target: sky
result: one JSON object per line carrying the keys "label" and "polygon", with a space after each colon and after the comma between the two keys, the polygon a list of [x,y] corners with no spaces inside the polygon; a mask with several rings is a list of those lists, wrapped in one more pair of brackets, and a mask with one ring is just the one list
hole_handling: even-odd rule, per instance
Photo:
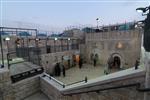
{"label": "sky", "polygon": [[131,21],[144,19],[144,17],[140,14],[136,12],[136,8],[140,7],[144,7],[150,5],[150,0],[0,0],[0,15],[1,21],[0,19],[1,26],[12,26],[16,24],[17,22],[18,27],[22,25],[25,23],[38,27],[42,26],[48,29],[60,30],[71,26],[90,25],[95,26],[97,25],[96,18],[99,18],[99,25],[106,25],[120,23],[129,22]]}

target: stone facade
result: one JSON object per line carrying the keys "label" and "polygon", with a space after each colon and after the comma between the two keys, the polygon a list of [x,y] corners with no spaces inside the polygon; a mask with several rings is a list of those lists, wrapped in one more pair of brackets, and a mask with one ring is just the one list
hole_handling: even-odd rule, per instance
{"label": "stone facade", "polygon": [[[46,73],[51,74],[53,73],[54,67],[57,62],[59,62],[63,63],[66,68],[68,68],[68,59],[70,59],[71,67],[73,63],[73,57],[72,59],[73,55],[78,55],[79,53],[79,51],[77,50],[69,50],[71,51],[67,51],[54,53],[45,54],[41,55],[41,63],[44,68],[46,72]],[[63,60],[62,62],[62,58],[63,56]]]}
{"label": "stone facade", "polygon": [[120,58],[121,62],[121,63],[120,67],[124,67],[128,68],[129,67],[134,66],[135,62],[139,57],[140,59],[141,46],[142,30],[138,29],[133,29],[135,30],[117,31],[115,31],[95,33],[87,33],[86,36],[85,53],[83,54],[87,62],[91,62],[91,54],[98,54],[98,63],[103,65],[107,65],[108,59],[113,56],[118,56]]}

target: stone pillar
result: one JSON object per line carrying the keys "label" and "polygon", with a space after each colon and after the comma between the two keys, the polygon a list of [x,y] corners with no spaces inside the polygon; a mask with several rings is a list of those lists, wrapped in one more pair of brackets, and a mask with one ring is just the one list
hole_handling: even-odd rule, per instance
{"label": "stone pillar", "polygon": [[[145,53],[145,63],[146,71],[145,84],[145,88],[150,88],[150,53],[146,52]],[[150,93],[146,92],[144,94],[144,100],[149,100],[150,96]]]}

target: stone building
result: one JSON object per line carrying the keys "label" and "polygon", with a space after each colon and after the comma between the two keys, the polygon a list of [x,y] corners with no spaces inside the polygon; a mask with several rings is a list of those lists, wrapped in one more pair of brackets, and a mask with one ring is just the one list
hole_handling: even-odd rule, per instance
{"label": "stone building", "polygon": [[141,29],[131,29],[133,30],[115,31],[99,32],[91,33],[87,33],[85,37],[86,40],[85,45],[85,53],[83,54],[87,62],[92,62],[91,60],[92,55],[98,54],[98,64],[105,65],[103,66],[107,65],[109,60],[114,60],[114,58],[116,58],[121,61],[120,62],[119,68],[129,67],[134,66],[135,62],[138,58],[140,58],[141,47],[141,43],[142,31]]}

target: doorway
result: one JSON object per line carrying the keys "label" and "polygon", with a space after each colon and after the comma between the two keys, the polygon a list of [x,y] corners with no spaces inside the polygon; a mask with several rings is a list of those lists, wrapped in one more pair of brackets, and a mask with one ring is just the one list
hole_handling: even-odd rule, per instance
{"label": "doorway", "polygon": [[118,69],[122,68],[122,60],[120,55],[115,53],[116,54],[112,54],[108,60],[108,67],[111,69]]}
{"label": "doorway", "polygon": [[113,64],[112,68],[116,68],[119,69],[121,64],[121,61],[119,57],[118,56],[114,56],[116,57],[113,57]]}

